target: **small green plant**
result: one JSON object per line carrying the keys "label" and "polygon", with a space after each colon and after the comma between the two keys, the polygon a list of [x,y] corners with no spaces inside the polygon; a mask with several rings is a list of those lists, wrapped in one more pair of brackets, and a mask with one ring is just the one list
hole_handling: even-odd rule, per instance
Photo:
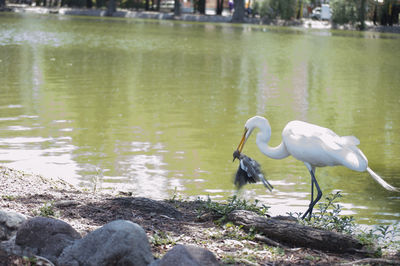
{"label": "small green plant", "polygon": [[264,245],[264,248],[270,252],[271,253],[271,257],[274,258],[280,257],[285,255],[285,251],[284,249],[280,247],[276,247]]}
{"label": "small green plant", "polygon": [[339,191],[334,194],[329,194],[326,198],[326,202],[320,203],[318,205],[318,210],[312,214],[312,216],[310,220],[304,219],[305,220],[300,219],[301,213],[295,213],[295,215],[289,212],[289,215],[293,217],[297,216],[298,220],[303,224],[316,228],[332,231],[349,234],[353,234],[356,227],[354,219],[352,216],[342,216],[340,215],[342,208],[340,204],[336,204],[337,200],[342,197]]}
{"label": "small green plant", "polygon": [[311,261],[312,262],[319,261],[321,258],[319,256],[315,256],[307,254],[304,258],[307,260]]}
{"label": "small green plant", "polygon": [[362,231],[356,234],[358,240],[364,245],[372,245],[378,241],[378,237],[375,233],[374,235],[374,230],[370,229],[372,230],[364,231]]}
{"label": "small green plant", "polygon": [[235,258],[235,256],[229,254],[227,255],[221,255],[223,256],[222,259],[222,264],[225,265],[235,265],[237,262]]}
{"label": "small green plant", "polygon": [[171,245],[175,245],[176,243],[174,239],[166,232],[162,231],[157,231],[151,238],[150,236],[150,241],[154,246]]}
{"label": "small green plant", "polygon": [[[365,231],[361,231],[355,234],[355,238],[359,240],[361,244],[362,244],[367,247],[370,247],[371,251],[374,250],[374,248],[378,242],[378,235],[374,233],[374,230],[370,229],[372,230]],[[382,255],[382,251],[381,247],[379,247],[375,249],[375,252],[374,256],[377,257],[381,257]]]}
{"label": "small green plant", "polygon": [[24,263],[28,263],[25,265],[37,265],[38,259],[35,257],[33,257],[23,256],[23,259]]}
{"label": "small green plant", "polygon": [[266,215],[269,207],[263,204],[259,207],[259,201],[255,200],[253,204],[249,202],[244,199],[242,200],[236,196],[229,198],[227,203],[221,203],[213,201],[209,198],[205,201],[200,201],[204,204],[201,204],[202,208],[199,212],[211,212],[217,219],[217,224],[225,224],[228,220],[228,216],[232,211],[237,210],[245,210],[252,211],[260,215]]}
{"label": "small green plant", "polygon": [[182,195],[177,192],[177,186],[176,188],[175,186],[174,191],[170,199],[167,200],[169,203],[174,204],[175,207],[178,208],[180,204],[181,203],[185,201],[182,196]]}
{"label": "small green plant", "polygon": [[257,231],[252,226],[246,233],[243,229],[243,225],[235,225],[231,222],[227,222],[223,227],[224,230],[222,236],[221,234],[221,238],[235,239],[240,240],[249,240],[253,241],[254,240],[257,233]]}
{"label": "small green plant", "polygon": [[12,201],[16,199],[16,197],[12,195],[2,195],[1,197],[3,200]]}
{"label": "small green plant", "polygon": [[60,215],[54,210],[54,202],[50,201],[52,202],[46,202],[42,207],[41,206],[37,212],[37,210],[33,211],[34,215],[36,216],[51,217],[55,217]]}
{"label": "small green plant", "polygon": [[177,201],[183,201],[182,195],[180,195],[177,191],[177,186],[176,188],[175,186],[174,191],[171,198],[168,201],[172,203],[176,202]]}
{"label": "small green plant", "polygon": [[95,168],[96,174],[91,177],[91,181],[93,185],[92,190],[93,193],[99,192],[98,191],[101,186],[101,185],[104,175],[104,170],[99,167],[97,167]]}
{"label": "small green plant", "polygon": [[391,253],[400,253],[400,223],[390,225],[379,225],[374,227],[367,230],[358,230],[355,236],[359,241],[365,245],[373,246],[377,243],[379,245],[378,252],[381,254],[375,254],[378,256],[382,254],[382,252]]}
{"label": "small green plant", "polygon": [[400,223],[392,225],[380,225],[368,230],[363,230],[355,224],[354,218],[351,216],[341,216],[340,214],[342,209],[340,205],[335,202],[343,196],[338,191],[334,194],[331,194],[326,197],[326,202],[320,203],[318,206],[318,210],[312,216],[310,220],[305,219],[301,220],[302,213],[289,213],[289,215],[298,219],[302,224],[316,228],[343,233],[350,234],[359,240],[363,245],[373,247],[377,245],[375,256],[380,257],[383,252],[394,253],[399,253],[400,249]]}

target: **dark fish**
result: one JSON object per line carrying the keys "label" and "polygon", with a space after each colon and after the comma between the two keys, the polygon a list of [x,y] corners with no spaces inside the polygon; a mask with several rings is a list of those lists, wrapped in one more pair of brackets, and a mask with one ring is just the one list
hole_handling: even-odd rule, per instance
{"label": "dark fish", "polygon": [[240,162],[238,169],[236,173],[234,183],[239,190],[243,185],[249,183],[255,183],[259,181],[263,183],[266,188],[272,191],[273,187],[265,178],[259,163],[253,159],[243,154],[242,154],[237,150],[233,153],[234,161],[236,158],[240,160]]}

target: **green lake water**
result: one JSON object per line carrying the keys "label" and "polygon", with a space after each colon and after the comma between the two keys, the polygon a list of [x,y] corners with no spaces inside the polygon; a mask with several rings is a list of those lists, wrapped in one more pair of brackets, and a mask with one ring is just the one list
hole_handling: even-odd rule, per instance
{"label": "green lake water", "polygon": [[[184,22],[15,14],[0,13],[0,164],[61,179],[89,189],[126,190],[136,195],[157,199],[170,198],[175,193],[185,198],[210,197],[217,200],[226,199],[236,193],[232,178],[239,164],[232,162],[232,153],[239,143],[247,118],[257,114],[268,118],[272,127],[271,145],[280,144],[282,128],[291,120],[302,120],[328,127],[341,135],[356,135],[361,141],[360,147],[369,159],[369,166],[391,184],[400,187],[400,36],[371,33],[293,29],[229,24],[203,24]],[[345,214],[354,215],[359,223],[370,224],[394,223],[400,221],[400,193],[386,192],[366,173],[355,172],[343,167],[318,168],[316,176],[325,195],[340,190],[344,197],[340,200]],[[271,194],[261,184],[247,185],[239,195],[247,199],[257,199],[271,207],[270,213],[304,212],[308,206],[310,194],[310,177],[304,165],[291,157],[283,160],[268,159],[259,152],[253,135],[244,148],[244,153],[259,161],[274,189]]]}

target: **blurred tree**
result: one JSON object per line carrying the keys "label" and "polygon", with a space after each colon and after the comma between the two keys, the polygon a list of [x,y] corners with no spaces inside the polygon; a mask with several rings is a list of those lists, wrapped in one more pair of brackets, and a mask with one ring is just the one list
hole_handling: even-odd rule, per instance
{"label": "blurred tree", "polygon": [[116,0],[109,0],[107,6],[107,10],[106,15],[108,16],[112,16],[115,11],[116,13]]}
{"label": "blurred tree", "polygon": [[180,0],[174,0],[174,16],[179,16],[181,15]]}
{"label": "blurred tree", "polygon": [[244,22],[245,12],[245,5],[244,0],[234,0],[234,12],[232,16],[232,22],[239,23],[240,23]]}
{"label": "blurred tree", "polygon": [[[91,0],[65,0],[61,0],[61,4],[59,5],[63,6],[68,5],[70,7],[88,7],[88,5],[90,5],[89,1],[91,2]],[[41,1],[36,1],[36,5],[41,5],[37,3]],[[49,3],[53,0],[47,0],[48,4]],[[43,1],[42,1],[44,6],[46,3]],[[93,6],[93,3],[92,4]]]}
{"label": "blurred tree", "polygon": [[281,19],[288,20],[289,20],[295,17],[296,11],[296,7],[297,5],[296,0],[273,0],[279,15],[280,15]]}
{"label": "blurred tree", "polygon": [[[296,13],[299,9],[298,5],[300,4],[295,0],[265,0],[261,3],[260,12],[260,16],[264,18],[270,19],[274,19],[280,17],[281,19],[288,20],[292,19],[296,17]],[[300,5],[302,4],[301,2]]]}
{"label": "blurred tree", "polygon": [[266,19],[272,19],[276,17],[276,14],[274,14],[274,11],[270,4],[270,1],[268,0],[266,0],[261,3],[261,4],[259,12],[261,18]]}
{"label": "blurred tree", "polygon": [[373,24],[376,25],[377,25],[378,13],[378,5],[377,1],[374,1],[373,12]]}
{"label": "blurred tree", "polygon": [[206,0],[198,0],[198,10],[200,13],[201,14],[205,14],[206,4]]}
{"label": "blurred tree", "polygon": [[359,14],[359,21],[360,25],[359,28],[360,30],[364,30],[365,28],[365,22],[366,6],[366,0],[359,0],[361,1],[360,5]]}
{"label": "blurred tree", "polygon": [[301,19],[303,16],[303,2],[302,0],[298,0],[297,6],[296,17],[297,19]]}
{"label": "blurred tree", "polygon": [[385,0],[381,8],[380,16],[381,18],[380,20],[382,25],[387,25],[391,26],[394,24],[399,23],[400,4],[395,0]]}
{"label": "blurred tree", "polygon": [[96,8],[100,8],[105,6],[105,0],[95,0],[95,4]]}
{"label": "blurred tree", "polygon": [[339,24],[343,25],[349,23],[357,26],[361,30],[365,30],[365,22],[367,11],[367,0],[331,0],[332,14],[332,19],[333,23]]}
{"label": "blurred tree", "polygon": [[157,8],[155,8],[158,12],[159,10],[160,0],[145,0],[145,9],[146,11],[150,10],[154,10],[154,6]]}
{"label": "blurred tree", "polygon": [[206,0],[193,0],[194,11],[195,13],[198,12],[201,14],[205,14]]}
{"label": "blurred tree", "polygon": [[332,0],[331,2],[332,14],[332,21],[333,23],[342,25],[348,23],[355,24],[357,20],[357,2],[360,0]]}
{"label": "blurred tree", "polygon": [[[137,0],[118,0],[121,1],[119,6],[122,8],[133,9],[146,9],[146,3],[145,1]],[[151,9],[152,7],[149,1],[149,8]],[[105,1],[103,0],[95,0],[98,1]],[[159,3],[158,6],[159,8]]]}
{"label": "blurred tree", "polygon": [[222,15],[224,0],[217,0],[216,15]]}

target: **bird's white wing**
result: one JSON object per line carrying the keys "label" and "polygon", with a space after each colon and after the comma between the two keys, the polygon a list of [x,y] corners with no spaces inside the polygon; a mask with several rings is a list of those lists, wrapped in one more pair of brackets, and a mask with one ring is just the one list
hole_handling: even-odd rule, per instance
{"label": "bird's white wing", "polygon": [[291,121],[285,128],[282,135],[287,149],[295,158],[302,161],[318,167],[326,166],[343,165],[353,170],[361,171],[365,171],[368,162],[364,154],[355,146],[359,144],[359,140],[353,136],[349,136],[341,137],[331,130],[326,128],[300,121]]}
{"label": "bird's white wing", "polygon": [[339,141],[343,144],[341,145],[351,145],[358,146],[360,143],[359,139],[354,136],[342,136]]}
{"label": "bird's white wing", "polygon": [[319,135],[318,138],[320,138],[321,144],[327,155],[334,161],[334,165],[342,165],[350,169],[358,171],[365,171],[368,165],[368,161],[366,157],[362,152],[357,146],[360,142],[356,137],[352,136],[346,136],[342,137],[337,135],[332,131],[330,133]]}

